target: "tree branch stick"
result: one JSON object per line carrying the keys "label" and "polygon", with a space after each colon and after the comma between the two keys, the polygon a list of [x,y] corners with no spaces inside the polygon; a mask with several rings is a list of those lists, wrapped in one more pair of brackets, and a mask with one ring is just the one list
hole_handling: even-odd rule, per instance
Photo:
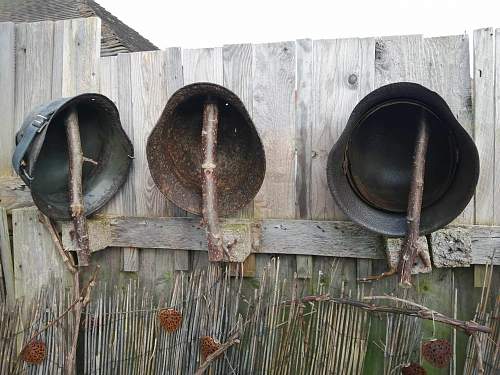
{"label": "tree branch stick", "polygon": [[408,201],[407,218],[407,233],[402,245],[398,269],[398,273],[400,277],[400,286],[405,287],[411,287],[411,273],[413,265],[419,252],[418,243],[424,182],[424,177],[426,157],[429,136],[426,116],[423,110],[418,131],[414,157],[413,172]]}
{"label": "tree branch stick", "polygon": [[[399,314],[412,316],[427,320],[431,320],[450,325],[457,329],[461,329],[469,334],[476,332],[490,333],[491,329],[487,326],[481,325],[473,321],[462,321],[448,317],[440,313],[406,300],[391,298],[388,296],[383,298],[395,300],[413,305],[416,308],[408,308],[389,306],[375,305],[352,299],[331,297],[327,294],[308,296],[299,299],[282,302],[283,304],[300,303],[306,303],[322,301],[330,301],[334,303],[350,305],[367,311],[384,313]],[[364,297],[364,299],[372,299],[381,298],[383,297]]]}
{"label": "tree branch stick", "polygon": [[78,246],[77,256],[78,256],[78,266],[89,266],[90,250],[87,223],[83,199],[82,178],[83,154],[81,144],[78,120],[78,114],[74,107],[69,109],[65,122],[68,146],[69,164],[69,198],[71,214],[74,225],[76,242]]}
{"label": "tree branch stick", "polygon": [[206,227],[209,261],[218,262],[222,261],[226,255],[229,261],[229,253],[227,249],[224,245],[223,235],[220,228],[218,211],[217,182],[216,164],[217,150],[218,114],[218,108],[217,104],[209,99],[204,103],[203,112],[202,141],[203,160],[202,169],[202,210],[204,223]]}
{"label": "tree branch stick", "polygon": [[42,214],[41,213],[42,220],[44,224],[49,232],[56,247],[64,263],[70,272],[70,273],[74,274],[78,272],[77,268],[71,256],[68,252],[64,250],[61,240],[50,218]]}

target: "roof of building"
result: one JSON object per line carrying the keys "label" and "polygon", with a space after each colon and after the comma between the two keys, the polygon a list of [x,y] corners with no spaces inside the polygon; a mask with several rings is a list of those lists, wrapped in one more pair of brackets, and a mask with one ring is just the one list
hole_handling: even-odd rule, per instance
{"label": "roof of building", "polygon": [[92,0],[0,0],[0,22],[4,22],[9,21],[17,23],[22,22],[33,22],[50,20],[54,21],[67,19],[96,16],[100,18],[102,22],[101,37],[101,55],[106,56],[115,55],[122,52],[131,52],[157,50],[158,48],[148,40],[114,16],[108,11]]}

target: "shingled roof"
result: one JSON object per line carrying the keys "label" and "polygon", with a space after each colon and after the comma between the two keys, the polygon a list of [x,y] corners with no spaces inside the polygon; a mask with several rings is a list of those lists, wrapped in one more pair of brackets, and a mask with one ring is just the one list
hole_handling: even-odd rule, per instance
{"label": "shingled roof", "polygon": [[48,20],[58,20],[96,16],[102,19],[101,40],[101,56],[108,56],[115,55],[122,52],[130,52],[156,50],[159,49],[148,40],[114,16],[105,9],[95,2],[91,0],[0,0],[0,22],[34,22]]}

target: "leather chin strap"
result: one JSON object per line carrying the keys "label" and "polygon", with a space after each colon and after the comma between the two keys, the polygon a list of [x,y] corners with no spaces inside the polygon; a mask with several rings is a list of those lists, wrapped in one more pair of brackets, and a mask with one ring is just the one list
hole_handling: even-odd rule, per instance
{"label": "leather chin strap", "polygon": [[24,158],[33,141],[39,133],[41,133],[48,124],[52,114],[41,115],[43,114],[37,114],[30,124],[23,129],[22,137],[17,145],[12,158],[12,164],[17,174],[22,178],[25,183],[29,186],[34,177],[31,177],[26,169],[26,165]]}

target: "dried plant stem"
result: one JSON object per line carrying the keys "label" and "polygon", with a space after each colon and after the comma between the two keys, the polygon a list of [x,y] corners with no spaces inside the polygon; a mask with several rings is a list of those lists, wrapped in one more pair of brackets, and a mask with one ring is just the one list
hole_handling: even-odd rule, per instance
{"label": "dried plant stem", "polygon": [[70,273],[74,274],[78,271],[74,262],[71,256],[68,252],[64,250],[62,243],[51,219],[44,215],[40,213],[42,220],[43,224],[44,224],[49,232],[56,247],[64,263],[70,272]]}
{"label": "dried plant stem", "polygon": [[83,200],[82,175],[82,168],[84,159],[81,144],[78,120],[78,115],[76,110],[73,106],[68,112],[65,122],[68,146],[69,164],[69,197],[71,214],[74,225],[76,242],[78,246],[78,251],[77,253],[79,266],[88,266],[89,262],[90,254],[88,231]]}
{"label": "dried plant stem", "polygon": [[419,248],[418,243],[424,182],[424,177],[427,147],[428,146],[429,134],[425,113],[422,111],[422,116],[420,121],[416,143],[412,178],[408,202],[407,219],[407,233],[402,245],[398,269],[400,286],[405,287],[411,287],[411,273],[413,265],[419,252]]}
{"label": "dried plant stem", "polygon": [[203,219],[206,226],[208,249],[208,257],[210,261],[219,262],[223,260],[225,255],[229,258],[229,252],[225,246],[221,229],[220,229],[218,209],[216,161],[217,155],[218,109],[217,103],[209,99],[205,103],[203,109],[202,146],[203,153],[202,176],[202,205]]}

